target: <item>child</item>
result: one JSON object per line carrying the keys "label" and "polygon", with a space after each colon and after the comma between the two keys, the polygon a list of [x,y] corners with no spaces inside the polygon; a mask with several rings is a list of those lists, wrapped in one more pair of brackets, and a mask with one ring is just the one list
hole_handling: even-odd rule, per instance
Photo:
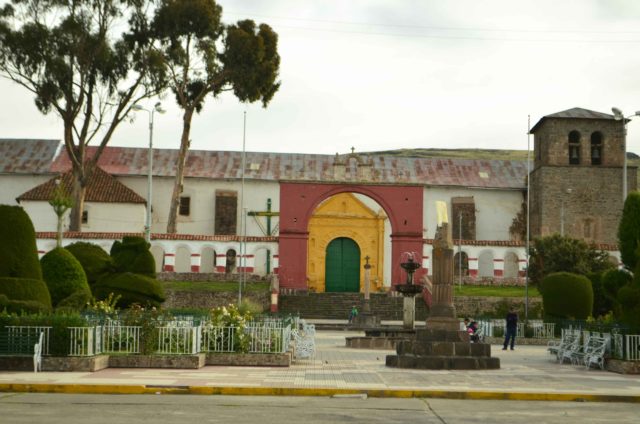
{"label": "child", "polygon": [[358,310],[356,306],[354,305],[353,305],[351,310],[349,313],[348,321],[350,325],[351,324],[358,314]]}

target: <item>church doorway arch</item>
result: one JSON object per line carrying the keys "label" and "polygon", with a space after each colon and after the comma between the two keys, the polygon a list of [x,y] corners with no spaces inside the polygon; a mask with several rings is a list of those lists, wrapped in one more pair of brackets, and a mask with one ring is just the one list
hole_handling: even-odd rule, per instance
{"label": "church doorway arch", "polygon": [[327,247],[325,265],[326,268],[325,291],[330,292],[359,292],[360,286],[360,248],[354,240],[346,237],[340,237],[331,241]]}
{"label": "church doorway arch", "polygon": [[[417,252],[419,261],[422,265],[423,237],[423,189],[422,185],[358,184],[281,181],[280,186],[280,199],[279,266],[278,270],[281,289],[309,290],[307,268],[308,260],[309,222],[317,206],[326,199],[341,193],[357,193],[370,198],[382,207],[388,219],[391,231],[391,284],[398,284],[406,280],[405,272],[400,268],[400,258],[403,252]],[[415,278],[419,279],[425,272],[423,267],[416,272]]]}

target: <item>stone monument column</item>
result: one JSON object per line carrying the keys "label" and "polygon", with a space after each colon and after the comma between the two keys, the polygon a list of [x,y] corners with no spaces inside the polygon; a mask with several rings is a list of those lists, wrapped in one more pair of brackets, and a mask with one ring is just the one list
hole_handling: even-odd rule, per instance
{"label": "stone monument column", "polygon": [[432,302],[430,315],[426,322],[428,328],[433,329],[457,331],[460,326],[453,301],[454,263],[453,261],[454,253],[449,227],[447,222],[442,222],[438,228],[436,234],[433,247],[433,267]]}

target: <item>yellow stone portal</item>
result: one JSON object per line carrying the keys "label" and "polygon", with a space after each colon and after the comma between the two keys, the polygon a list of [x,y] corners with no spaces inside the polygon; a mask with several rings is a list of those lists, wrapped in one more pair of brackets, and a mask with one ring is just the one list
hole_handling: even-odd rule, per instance
{"label": "yellow stone portal", "polygon": [[341,237],[349,238],[355,241],[360,250],[360,291],[364,292],[364,272],[365,258],[369,255],[369,263],[372,267],[370,271],[370,289],[373,293],[383,285],[384,229],[386,214],[381,210],[377,213],[373,211],[351,193],[343,193],[330,197],[318,206],[309,222],[308,262],[307,266],[308,286],[310,290],[318,292],[325,292],[325,264],[327,247],[332,240]]}

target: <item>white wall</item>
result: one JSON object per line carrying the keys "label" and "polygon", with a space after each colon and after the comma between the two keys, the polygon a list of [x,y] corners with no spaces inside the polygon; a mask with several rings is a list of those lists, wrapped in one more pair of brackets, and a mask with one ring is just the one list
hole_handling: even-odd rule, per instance
{"label": "white wall", "polygon": [[[145,204],[103,203],[85,202],[85,209],[88,213],[88,223],[82,225],[82,231],[91,232],[143,232],[144,228],[145,212]],[[36,231],[41,232],[57,231],[57,218],[51,206],[45,201],[23,201],[21,204],[30,217],[34,225]],[[68,213],[65,219],[64,230],[68,230],[69,224]]]}
{"label": "white wall", "polygon": [[510,240],[509,228],[514,218],[520,210],[523,197],[521,191],[497,190],[450,187],[425,187],[424,192],[424,226],[426,230],[425,238],[434,238],[437,224],[437,217],[435,207],[435,201],[444,201],[447,205],[450,224],[452,221],[451,198],[456,197],[474,197],[476,212],[476,240]]}
{"label": "white wall", "polygon": [[[238,208],[237,217],[237,235],[241,235],[241,181],[212,180],[199,178],[185,178],[183,196],[191,196],[191,216],[178,216],[178,232],[184,234],[201,234],[214,235],[215,223],[215,196],[216,190],[236,191]],[[174,178],[157,177],[153,178],[152,209],[152,233],[165,233],[168,219],[169,206],[173,188]],[[279,211],[279,183],[275,181],[265,181],[245,180],[244,204],[247,211],[266,211],[267,199],[271,197],[272,211]],[[119,181],[145,198],[147,197],[147,182],[145,176],[135,177],[117,177]],[[246,220],[247,227],[246,236],[265,236],[253,217],[248,216]],[[271,217],[272,229],[279,223],[279,217]],[[263,225],[266,230],[266,217],[256,217]]]}
{"label": "white wall", "polygon": [[6,174],[2,174],[0,177],[0,204],[13,205],[18,205],[16,198],[22,194],[49,180],[54,175],[26,175],[14,174],[10,175]]}

